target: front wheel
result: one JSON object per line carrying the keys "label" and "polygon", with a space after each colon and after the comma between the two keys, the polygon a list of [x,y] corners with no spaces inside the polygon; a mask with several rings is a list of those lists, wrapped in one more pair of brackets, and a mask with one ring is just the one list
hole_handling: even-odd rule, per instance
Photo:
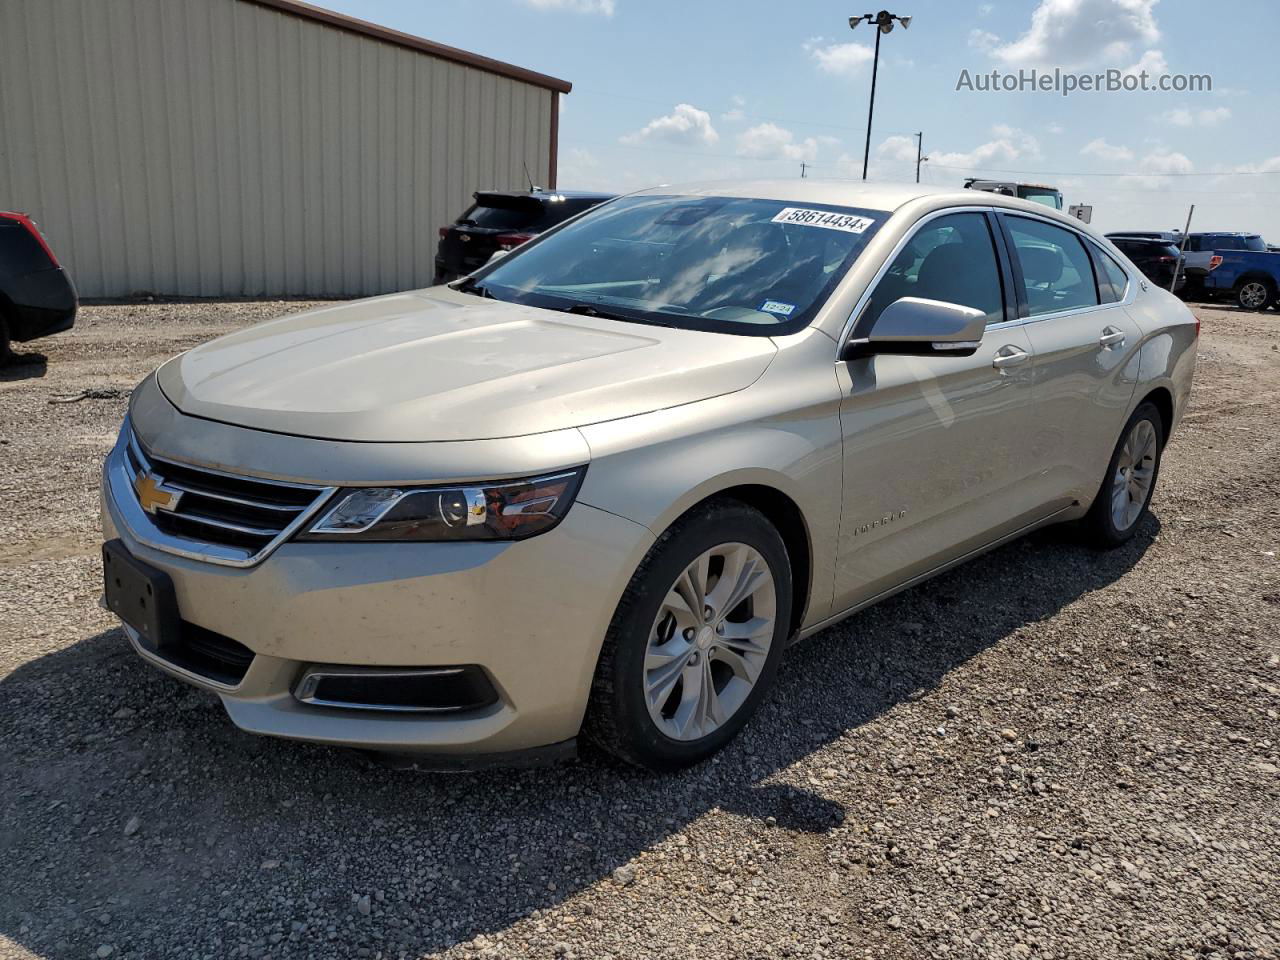
{"label": "front wheel", "polygon": [[1163,419],[1154,404],[1143,402],[1133,414],[1126,425],[1111,458],[1100,489],[1088,513],[1082,522],[1082,532],[1093,545],[1106,549],[1117,547],[1131,539],[1148,509],[1158,474],[1164,442]]}
{"label": "front wheel", "polygon": [[1243,283],[1237,288],[1236,297],[1238,305],[1244,309],[1261,311],[1266,309],[1275,299],[1272,290],[1263,280],[1250,280]]}
{"label": "front wheel", "polygon": [[791,576],[787,550],[778,532],[761,513],[738,501],[726,500],[708,503],[682,518],[655,543],[633,577],[619,605],[602,647],[584,731],[599,745],[622,760],[650,770],[673,770],[699,762],[723,747],[749,721],[772,682],[790,630]]}

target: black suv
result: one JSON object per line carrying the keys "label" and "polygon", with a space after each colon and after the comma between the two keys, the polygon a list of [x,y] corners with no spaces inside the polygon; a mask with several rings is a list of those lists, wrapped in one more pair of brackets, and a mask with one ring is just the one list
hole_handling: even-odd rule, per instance
{"label": "black suv", "polygon": [[[1179,249],[1176,243],[1169,239],[1133,236],[1120,236],[1108,234],[1113,244],[1131,260],[1149,280],[1167,290],[1174,280],[1174,272],[1179,260]],[[1179,292],[1186,282],[1186,269],[1180,270],[1171,290],[1175,293]]]}
{"label": "black suv", "polygon": [[27,214],[0,211],[0,365],[9,358],[11,342],[23,342],[69,329],[74,323],[78,303],[75,288],[33,220]]}
{"label": "black suv", "polygon": [[498,251],[508,251],[569,218],[612,198],[612,194],[577,191],[539,190],[517,192],[483,191],[473,194],[475,201],[452,225],[439,229],[440,243],[435,259],[435,284],[449,283],[481,267]]}

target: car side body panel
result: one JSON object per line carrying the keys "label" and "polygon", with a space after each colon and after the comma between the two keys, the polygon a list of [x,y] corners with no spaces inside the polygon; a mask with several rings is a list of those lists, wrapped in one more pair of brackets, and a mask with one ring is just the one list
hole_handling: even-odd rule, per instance
{"label": "car side body panel", "polygon": [[779,340],[779,354],[760,379],[747,391],[639,416],[580,428],[591,451],[591,461],[578,500],[642,523],[657,536],[697,503],[736,486],[757,485],[775,489],[792,500],[804,515],[811,552],[812,585],[804,625],[829,615],[840,513],[842,449],[838,415],[839,395],[833,364],[835,345],[828,337],[813,329]]}

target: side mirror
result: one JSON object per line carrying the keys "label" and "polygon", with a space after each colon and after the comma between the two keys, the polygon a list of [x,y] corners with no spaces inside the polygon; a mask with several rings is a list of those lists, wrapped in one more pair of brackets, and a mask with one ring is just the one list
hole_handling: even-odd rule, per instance
{"label": "side mirror", "polygon": [[849,341],[844,351],[843,360],[881,353],[920,355],[970,356],[977,351],[985,332],[986,314],[974,308],[952,303],[916,297],[904,297],[890,304],[882,311],[867,337]]}
{"label": "side mirror", "polygon": [[485,263],[486,266],[499,260],[508,255],[511,251],[508,249],[496,249],[491,255]]}

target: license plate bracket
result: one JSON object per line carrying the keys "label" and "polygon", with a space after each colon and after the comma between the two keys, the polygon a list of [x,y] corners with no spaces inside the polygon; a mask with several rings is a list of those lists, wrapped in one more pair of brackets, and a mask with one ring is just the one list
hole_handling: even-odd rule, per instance
{"label": "license plate bracket", "polygon": [[138,633],[144,645],[156,650],[178,642],[181,631],[181,622],[172,580],[165,572],[147,564],[132,555],[119,539],[106,542],[102,549],[105,597],[108,608]]}

